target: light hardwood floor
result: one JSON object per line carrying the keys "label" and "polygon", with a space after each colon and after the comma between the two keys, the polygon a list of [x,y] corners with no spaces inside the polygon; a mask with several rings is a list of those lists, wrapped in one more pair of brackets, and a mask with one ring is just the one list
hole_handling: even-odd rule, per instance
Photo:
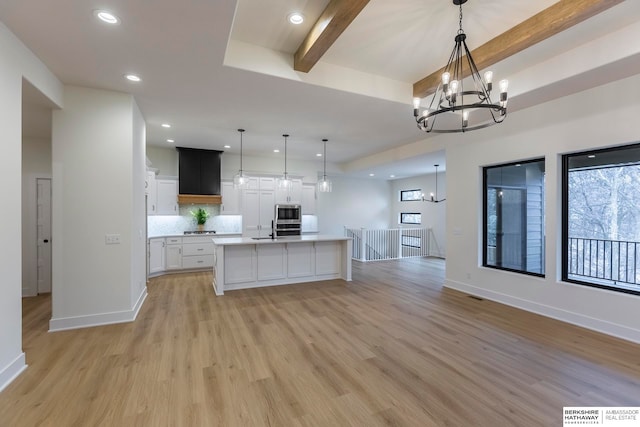
{"label": "light hardwood floor", "polygon": [[209,273],[170,275],[149,282],[149,296],[134,323],[47,334],[50,301],[48,297],[24,299],[24,347],[29,368],[0,395],[0,426],[449,426],[562,426],[562,406],[640,406],[640,346],[519,310],[442,288],[444,262],[431,259],[409,259],[353,265],[353,282],[334,281],[229,292],[223,297],[214,297]]}

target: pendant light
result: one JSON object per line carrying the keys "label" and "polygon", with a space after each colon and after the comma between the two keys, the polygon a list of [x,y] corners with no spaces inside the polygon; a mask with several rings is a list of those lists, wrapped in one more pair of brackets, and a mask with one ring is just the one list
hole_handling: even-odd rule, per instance
{"label": "pendant light", "polygon": [[234,177],[234,187],[242,189],[242,188],[246,188],[248,181],[248,176],[244,172],[242,167],[243,163],[243,133],[246,131],[243,129],[237,129],[240,134],[240,168],[238,172]]}
{"label": "pendant light", "polygon": [[446,198],[440,199],[438,199],[438,169],[439,165],[435,164],[436,171],[435,176],[436,185],[435,192],[435,196],[434,193],[430,193],[430,197],[429,199],[425,199],[424,194],[422,196],[422,200],[425,201],[435,203],[445,202]]}
{"label": "pendant light", "polygon": [[323,163],[323,172],[322,179],[318,181],[317,186],[317,190],[320,192],[332,192],[332,182],[327,179],[326,170],[326,146],[328,139],[323,139],[324,146]]}
{"label": "pendant light", "polygon": [[289,189],[291,185],[291,180],[288,175],[287,168],[287,138],[290,136],[287,134],[283,134],[285,145],[284,157],[285,163],[284,173],[282,177],[277,180],[277,182],[278,188],[283,189]]}

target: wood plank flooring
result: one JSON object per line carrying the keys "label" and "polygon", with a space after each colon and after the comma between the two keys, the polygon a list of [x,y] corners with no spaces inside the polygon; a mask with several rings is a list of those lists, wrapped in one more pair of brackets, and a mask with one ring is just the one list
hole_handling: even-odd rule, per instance
{"label": "wood plank flooring", "polygon": [[153,279],[149,284],[149,296],[134,323],[47,334],[51,300],[47,296],[24,299],[24,347],[29,368],[0,395],[0,426],[480,426],[562,426],[562,406],[640,406],[640,346],[509,307],[442,288],[445,264],[440,260],[418,258],[353,265],[354,282],[335,281],[228,292],[224,297],[214,297],[209,273],[179,274]]}

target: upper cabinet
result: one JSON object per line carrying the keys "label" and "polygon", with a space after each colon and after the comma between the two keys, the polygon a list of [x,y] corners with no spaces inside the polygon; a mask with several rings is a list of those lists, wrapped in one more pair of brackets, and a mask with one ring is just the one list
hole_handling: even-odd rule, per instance
{"label": "upper cabinet", "polygon": [[156,214],[161,215],[178,215],[179,213],[177,197],[178,195],[178,181],[167,179],[156,180],[157,192],[157,210]]}
{"label": "upper cabinet", "polygon": [[206,150],[187,148],[178,148],[179,154],[179,194],[206,195],[221,195],[221,189],[220,180],[221,158],[222,151],[212,150]]}
{"label": "upper cabinet", "polygon": [[147,171],[145,183],[145,193],[147,200],[147,215],[155,215],[157,212],[157,192],[156,179],[155,172],[151,171]]}
{"label": "upper cabinet", "polygon": [[237,215],[241,214],[241,190],[234,187],[233,181],[221,181],[221,187],[222,203],[220,209],[220,215]]}
{"label": "upper cabinet", "polygon": [[302,200],[301,207],[303,215],[316,215],[316,184],[304,184],[302,187]]}
{"label": "upper cabinet", "polygon": [[289,188],[285,189],[277,188],[275,193],[276,197],[276,203],[285,204],[302,204],[302,189],[303,187],[301,179],[297,179],[293,178],[295,179],[291,179],[291,184]]}

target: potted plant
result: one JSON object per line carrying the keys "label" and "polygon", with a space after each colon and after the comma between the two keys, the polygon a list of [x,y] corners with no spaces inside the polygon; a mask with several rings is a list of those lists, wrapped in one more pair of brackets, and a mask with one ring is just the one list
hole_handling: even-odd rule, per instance
{"label": "potted plant", "polygon": [[204,227],[204,225],[210,215],[206,210],[202,208],[199,208],[194,211],[190,211],[191,215],[195,218],[198,228],[199,231],[203,231]]}

